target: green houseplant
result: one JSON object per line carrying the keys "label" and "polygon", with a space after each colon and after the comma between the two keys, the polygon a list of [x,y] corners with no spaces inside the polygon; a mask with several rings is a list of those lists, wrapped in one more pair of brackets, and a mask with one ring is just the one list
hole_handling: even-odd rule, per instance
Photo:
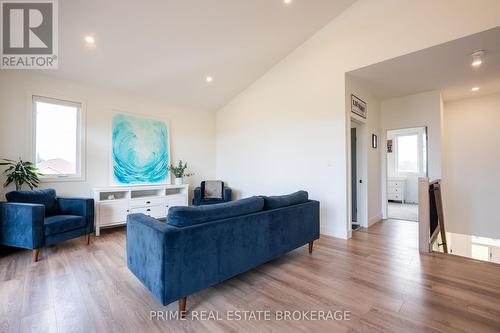
{"label": "green houseplant", "polygon": [[16,161],[8,159],[1,159],[0,165],[9,167],[3,172],[6,174],[7,178],[3,186],[6,187],[11,184],[14,183],[17,191],[21,190],[24,184],[25,184],[32,190],[37,187],[40,180],[40,176],[43,176],[32,162],[24,161],[19,157],[19,161]]}
{"label": "green houseplant", "polygon": [[175,185],[181,185],[183,181],[183,177],[189,177],[193,175],[193,173],[187,173],[186,171],[188,166],[186,161],[185,163],[181,160],[180,159],[177,165],[177,166],[171,164],[169,168],[169,170],[175,177]]}

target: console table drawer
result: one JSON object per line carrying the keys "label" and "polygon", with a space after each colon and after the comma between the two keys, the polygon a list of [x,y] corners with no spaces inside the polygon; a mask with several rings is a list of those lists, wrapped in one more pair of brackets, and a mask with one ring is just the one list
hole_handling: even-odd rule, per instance
{"label": "console table drawer", "polygon": [[102,225],[111,224],[117,223],[125,220],[128,213],[128,203],[126,202],[121,203],[117,202],[112,203],[105,203],[107,204],[102,203],[98,205],[99,215]]}
{"label": "console table drawer", "polygon": [[186,206],[187,204],[187,197],[184,195],[172,195],[167,198],[166,203],[167,207],[178,206]]}
{"label": "console table drawer", "polygon": [[402,196],[401,194],[393,193],[394,194],[389,194],[388,196],[388,200],[401,201],[402,201]]}
{"label": "console table drawer", "polygon": [[119,203],[99,204],[98,208],[101,217],[108,217],[116,215],[125,214],[127,213],[128,205],[125,201],[124,203]]}
{"label": "console table drawer", "polygon": [[131,208],[130,210],[130,214],[141,213],[151,217],[158,218],[164,217],[165,216],[165,212],[162,205],[155,205],[157,206],[143,207]]}
{"label": "console table drawer", "polygon": [[142,207],[146,207],[158,205],[163,205],[165,201],[165,199],[163,198],[157,197],[155,198],[142,198],[134,199],[130,200],[130,207],[133,208]]}

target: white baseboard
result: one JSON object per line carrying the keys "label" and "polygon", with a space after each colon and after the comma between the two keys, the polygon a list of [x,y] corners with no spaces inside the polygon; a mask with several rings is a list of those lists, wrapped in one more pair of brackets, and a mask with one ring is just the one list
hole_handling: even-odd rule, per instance
{"label": "white baseboard", "polygon": [[324,227],[326,226],[321,226],[320,229],[320,233],[321,235],[325,235],[331,237],[343,239],[348,239],[349,237],[349,235],[342,234],[332,228]]}
{"label": "white baseboard", "polygon": [[382,212],[379,212],[377,215],[370,217],[368,221],[368,225],[369,227],[378,222],[382,220],[383,218]]}

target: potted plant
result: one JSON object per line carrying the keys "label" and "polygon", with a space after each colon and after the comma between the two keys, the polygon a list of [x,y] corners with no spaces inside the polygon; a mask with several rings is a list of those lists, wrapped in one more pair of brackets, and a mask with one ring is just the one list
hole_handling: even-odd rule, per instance
{"label": "potted plant", "polygon": [[3,186],[6,187],[12,183],[14,183],[17,191],[21,190],[24,184],[25,184],[32,190],[37,187],[40,180],[39,177],[43,176],[32,162],[24,161],[19,158],[19,161],[9,160],[11,159],[2,159],[0,165],[9,167],[3,172],[6,174],[7,178]]}
{"label": "potted plant", "polygon": [[169,169],[175,177],[174,185],[179,185],[183,184],[183,177],[189,177],[193,175],[193,173],[186,173],[187,166],[187,162],[183,163],[180,159],[177,166],[173,165],[170,165]]}

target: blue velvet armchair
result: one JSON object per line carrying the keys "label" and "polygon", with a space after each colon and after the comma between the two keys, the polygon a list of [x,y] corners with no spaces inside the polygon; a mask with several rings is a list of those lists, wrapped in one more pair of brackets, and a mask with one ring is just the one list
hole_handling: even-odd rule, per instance
{"label": "blue velvet armchair", "polygon": [[93,231],[94,225],[94,199],[80,198],[67,198],[57,197],[55,190],[50,189],[31,191],[13,191],[6,194],[7,202],[0,203],[0,245],[31,249],[33,262],[37,261],[40,248],[84,235],[87,245],[90,241],[90,235]]}
{"label": "blue velvet armchair", "polygon": [[[215,204],[227,202],[231,202],[232,192],[231,188],[224,186],[224,182],[220,181],[202,181],[200,186],[195,188],[194,191],[193,205],[195,206]],[[207,194],[206,187],[207,183],[220,183],[219,187],[220,189],[220,193],[211,193],[214,194],[210,197],[207,197],[206,192]]]}

